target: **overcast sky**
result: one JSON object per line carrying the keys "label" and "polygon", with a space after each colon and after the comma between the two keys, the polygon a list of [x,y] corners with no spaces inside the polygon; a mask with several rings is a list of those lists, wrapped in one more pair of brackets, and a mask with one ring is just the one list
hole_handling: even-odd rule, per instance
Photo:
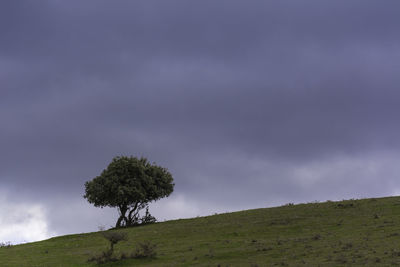
{"label": "overcast sky", "polygon": [[0,5],[0,241],[25,242],[70,233],[97,231],[99,226],[109,227],[115,224],[116,210],[94,208],[83,199],[84,183],[100,174],[115,155],[144,156],[171,171],[175,181],[175,190],[170,197],[152,205],[150,211],[160,220],[206,215],[221,212],[303,202],[396,195],[400,193],[400,89],[400,66],[399,1],[309,1],[227,1],[100,1],[25,1],[4,0]]}

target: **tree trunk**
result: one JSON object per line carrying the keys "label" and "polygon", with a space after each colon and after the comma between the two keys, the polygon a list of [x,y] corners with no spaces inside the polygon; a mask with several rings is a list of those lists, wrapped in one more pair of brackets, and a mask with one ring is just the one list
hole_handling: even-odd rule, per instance
{"label": "tree trunk", "polygon": [[120,216],[117,221],[116,224],[116,228],[119,228],[123,226],[123,221],[125,221],[125,225],[127,225],[128,221],[128,220],[125,215],[127,211],[128,210],[127,205],[122,205],[117,208],[119,208]]}
{"label": "tree trunk", "polygon": [[137,202],[133,208],[132,206],[132,208],[129,212],[128,216],[128,220],[127,224],[130,226],[134,225],[135,222],[134,221],[135,216],[136,218],[137,212],[138,203]]}
{"label": "tree trunk", "polygon": [[123,226],[121,224],[124,217],[121,215],[118,219],[116,223],[116,226],[114,227],[119,228]]}

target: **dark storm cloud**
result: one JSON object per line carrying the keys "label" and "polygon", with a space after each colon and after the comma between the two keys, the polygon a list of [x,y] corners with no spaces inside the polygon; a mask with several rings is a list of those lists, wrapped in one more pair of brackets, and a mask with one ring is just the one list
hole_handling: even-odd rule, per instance
{"label": "dark storm cloud", "polygon": [[[399,148],[399,77],[400,63],[398,2],[332,1],[284,1],[277,2],[255,1],[148,1],[144,2],[72,1],[3,1],[0,5],[0,122],[0,185],[10,190],[23,191],[26,198],[48,201],[58,195],[80,201],[84,182],[99,174],[113,156],[121,154],[143,155],[169,168],[176,178],[176,194],[190,195],[193,202],[201,203],[207,194],[207,205],[230,209],[234,207],[251,207],[291,201],[345,197],[387,194],[396,187],[395,178],[396,168],[391,168]],[[384,182],[375,179],[384,173],[387,177]],[[344,190],[342,181],[352,181]],[[364,163],[375,167],[363,168]]]}

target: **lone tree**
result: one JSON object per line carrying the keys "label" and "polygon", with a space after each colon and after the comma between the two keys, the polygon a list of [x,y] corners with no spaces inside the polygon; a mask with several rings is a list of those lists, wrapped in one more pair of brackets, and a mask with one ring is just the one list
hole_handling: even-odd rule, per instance
{"label": "lone tree", "polygon": [[155,201],[168,196],[172,193],[174,187],[173,178],[167,169],[148,162],[146,158],[141,158],[122,156],[118,156],[113,159],[106,169],[102,171],[101,175],[96,177],[92,180],[85,183],[85,198],[96,207],[117,207],[119,212],[119,217],[116,223],[116,227],[131,226],[139,224],[139,211],[144,208],[148,208],[148,203]]}

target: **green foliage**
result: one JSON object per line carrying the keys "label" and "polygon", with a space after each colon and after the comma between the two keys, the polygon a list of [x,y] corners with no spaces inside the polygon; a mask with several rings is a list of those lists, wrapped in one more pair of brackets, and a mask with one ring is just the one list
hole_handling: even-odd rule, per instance
{"label": "green foliage", "polygon": [[148,203],[169,196],[172,192],[174,187],[173,178],[167,169],[148,162],[146,158],[141,158],[120,156],[114,158],[105,170],[102,171],[101,175],[96,177],[92,180],[85,183],[85,198],[97,207],[117,207],[120,214],[115,227],[130,226],[140,224],[139,210],[148,207]]}
{"label": "green foliage", "polygon": [[121,241],[125,241],[129,238],[127,238],[127,233],[125,232],[103,232],[103,236],[110,242],[110,250],[113,251],[114,245]]}
{"label": "green foliage", "polygon": [[114,251],[114,246],[121,241],[127,241],[128,237],[127,232],[108,231],[102,233],[104,238],[109,241],[110,246],[107,251],[102,251],[99,255],[91,256],[88,260],[88,262],[95,262],[98,264],[103,264],[116,261],[130,259],[153,258],[155,258],[157,254],[156,249],[156,245],[149,241],[139,242],[136,247],[135,251],[131,252],[132,253],[122,252],[119,257]]}
{"label": "green foliage", "polygon": [[91,256],[93,257],[89,258],[88,262],[96,262],[97,264],[101,264],[109,262],[113,262],[118,260],[118,257],[114,255],[114,245],[121,241],[127,241],[128,237],[126,232],[116,232],[112,231],[114,232],[103,232],[103,237],[109,241],[110,245],[109,249],[96,256]]}

